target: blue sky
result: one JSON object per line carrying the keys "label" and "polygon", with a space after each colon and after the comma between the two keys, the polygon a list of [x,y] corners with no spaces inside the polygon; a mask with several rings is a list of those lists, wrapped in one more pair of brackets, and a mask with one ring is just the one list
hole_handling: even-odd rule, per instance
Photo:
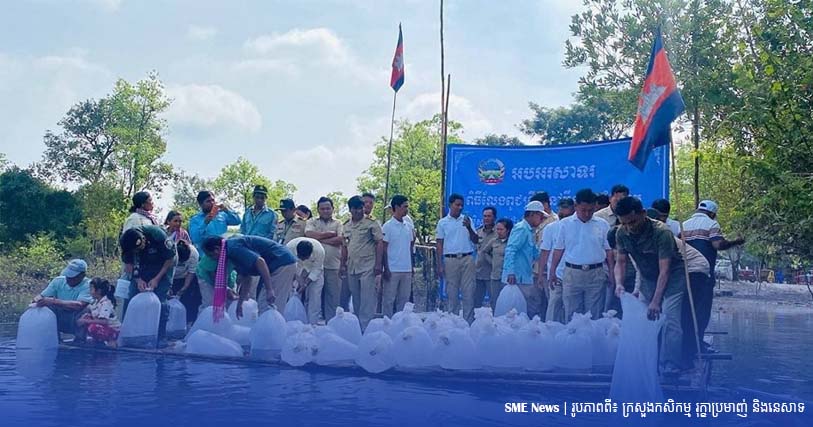
{"label": "blue sky", "polygon": [[[43,133],[52,128],[74,102],[108,94],[117,78],[136,80],[157,69],[174,103],[165,116],[169,123],[167,160],[185,170],[210,177],[241,155],[255,162],[268,177],[293,182],[299,189],[295,197],[304,203],[332,190],[353,193],[357,176],[371,163],[373,145],[388,132],[393,91],[387,86],[399,21],[404,31],[406,82],[399,93],[396,117],[420,121],[438,111],[440,85],[438,0],[209,1],[107,0],[32,0],[6,3],[0,21],[0,116],[0,150],[13,162],[24,166],[41,158]],[[447,0],[445,14],[446,71],[452,75],[450,118],[463,123],[465,140],[493,133],[521,136],[515,125],[530,115],[529,100],[549,107],[569,104],[583,70],[564,69],[561,64],[571,15],[582,9],[578,0],[497,1]]]}

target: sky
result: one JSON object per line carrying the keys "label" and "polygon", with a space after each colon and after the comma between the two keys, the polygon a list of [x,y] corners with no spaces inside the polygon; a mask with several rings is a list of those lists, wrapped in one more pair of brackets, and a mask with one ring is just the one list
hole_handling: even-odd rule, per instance
{"label": "sky", "polygon": [[[44,148],[42,137],[47,129],[58,131],[57,123],[75,102],[107,95],[118,78],[136,81],[156,69],[173,103],[164,116],[168,123],[166,161],[188,172],[214,178],[222,167],[242,156],[256,164],[271,180],[282,179],[297,185],[296,202],[305,204],[333,190],[355,194],[357,178],[372,162],[374,144],[389,133],[393,93],[388,84],[399,24],[403,25],[406,80],[398,95],[396,118],[416,121],[431,118],[440,108],[439,0],[273,0],[237,1],[189,0],[29,0],[6,3],[0,18],[0,142],[0,150],[15,164],[25,166],[40,159]],[[570,17],[582,8],[578,0],[446,0],[444,13],[445,69],[452,77],[449,118],[462,123],[464,141],[492,133],[512,135],[530,143],[516,125],[531,116],[529,101],[550,107],[570,105],[582,70],[562,67]]]}

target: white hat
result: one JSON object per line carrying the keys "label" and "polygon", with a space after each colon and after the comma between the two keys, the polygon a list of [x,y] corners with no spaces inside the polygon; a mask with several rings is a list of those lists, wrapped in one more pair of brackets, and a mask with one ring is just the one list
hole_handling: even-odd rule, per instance
{"label": "white hat", "polygon": [[711,200],[704,200],[699,203],[698,208],[699,209],[705,210],[713,213],[717,213],[718,209],[718,207],[717,203]]}
{"label": "white hat", "polygon": [[62,270],[61,275],[67,278],[73,278],[81,274],[86,272],[87,268],[87,264],[84,260],[78,259],[72,259],[68,264],[65,269]]}
{"label": "white hat", "polygon": [[525,212],[541,212],[545,217],[549,216],[544,210],[544,205],[539,201],[530,201],[525,207]]}

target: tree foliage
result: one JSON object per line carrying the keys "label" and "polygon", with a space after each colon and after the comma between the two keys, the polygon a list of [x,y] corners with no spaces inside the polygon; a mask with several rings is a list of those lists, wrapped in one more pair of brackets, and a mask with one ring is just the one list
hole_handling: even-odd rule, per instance
{"label": "tree foliage", "polygon": [[165,132],[167,123],[160,116],[169,106],[170,102],[157,75],[154,71],[148,77],[133,84],[122,79],[117,81],[111,94],[98,100],[91,99],[80,102],[73,106],[58,123],[62,132],[46,131],[44,139],[46,149],[39,167],[39,173],[49,178],[81,184],[95,184],[101,181],[113,182],[128,197],[138,191],[145,189],[159,190],[173,177],[171,165],[160,160],[166,150]]}
{"label": "tree foliage", "polygon": [[211,183],[211,188],[218,196],[223,197],[232,208],[242,209],[253,204],[253,190],[255,185],[264,185],[268,190],[268,203],[272,206],[283,198],[290,198],[297,189],[294,185],[282,180],[272,181],[261,173],[258,167],[243,157],[239,157],[235,162],[224,167],[219,174]]}
{"label": "tree foliage", "polygon": [[533,117],[522,122],[520,129],[526,134],[538,138],[538,142],[543,145],[547,145],[578,142],[585,142],[604,139],[614,139],[624,136],[630,125],[630,120],[626,118],[620,118],[615,113],[618,102],[613,102],[619,95],[609,91],[603,91],[607,97],[586,97],[584,102],[580,101],[568,107],[547,108],[532,102],[529,106],[533,112]]}
{"label": "tree foliage", "polygon": [[[405,120],[398,123],[396,136],[393,140],[389,195],[400,194],[407,196],[410,201],[410,215],[413,219],[420,239],[424,243],[431,239],[439,217],[440,205],[441,155],[440,145],[441,117],[437,115],[431,119],[413,123]],[[373,163],[358,180],[358,188],[360,192],[369,191],[383,197],[386,175],[388,139],[382,137],[375,149]],[[448,143],[461,143],[460,133],[463,126],[451,120],[448,124]],[[380,209],[375,216],[381,216]]]}
{"label": "tree foliage", "polygon": [[481,138],[475,139],[472,143],[476,145],[493,146],[520,146],[524,144],[516,137],[510,137],[505,134],[498,135],[494,134],[489,134]]}

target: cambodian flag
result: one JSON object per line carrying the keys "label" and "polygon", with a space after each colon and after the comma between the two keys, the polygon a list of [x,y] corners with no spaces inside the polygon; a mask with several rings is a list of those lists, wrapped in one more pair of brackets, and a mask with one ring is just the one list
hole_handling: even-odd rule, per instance
{"label": "cambodian flag", "polygon": [[663,44],[659,28],[654,42],[644,84],[639,97],[638,108],[628,158],[633,165],[643,170],[650,153],[654,148],[669,143],[670,129],[671,122],[684,112],[685,106],[675,81]]}
{"label": "cambodian flag", "polygon": [[396,93],[404,83],[405,75],[403,56],[403,42],[401,29],[401,25],[399,23],[399,34],[398,41],[392,63],[392,69],[390,85]]}

